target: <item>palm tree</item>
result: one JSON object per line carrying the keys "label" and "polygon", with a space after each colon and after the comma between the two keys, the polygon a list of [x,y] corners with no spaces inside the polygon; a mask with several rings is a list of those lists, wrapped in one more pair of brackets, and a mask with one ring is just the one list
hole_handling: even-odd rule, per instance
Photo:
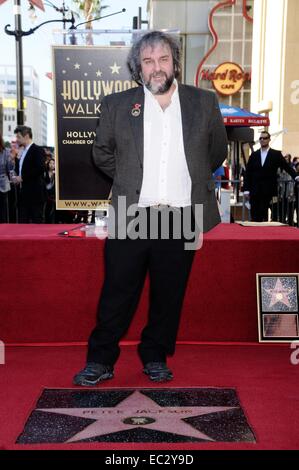
{"label": "palm tree", "polygon": [[[95,18],[101,16],[103,10],[110,7],[107,5],[102,5],[101,0],[72,0],[75,5],[79,11],[79,15],[83,13],[86,23],[85,27],[88,31],[93,29],[93,23],[90,21]],[[93,44],[91,31],[87,36],[86,41],[87,44]]]}

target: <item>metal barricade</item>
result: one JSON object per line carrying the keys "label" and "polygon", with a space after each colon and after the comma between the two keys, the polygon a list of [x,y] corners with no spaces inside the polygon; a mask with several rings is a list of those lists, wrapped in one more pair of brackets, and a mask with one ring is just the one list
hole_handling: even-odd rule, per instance
{"label": "metal barricade", "polygon": [[289,179],[279,179],[277,183],[277,196],[273,197],[271,203],[270,210],[271,208],[271,220],[276,221],[293,226],[299,228],[299,184]]}
{"label": "metal barricade", "polygon": [[[277,196],[273,197],[270,206],[269,220],[284,223],[299,228],[299,184],[292,180],[279,179],[277,183]],[[221,209],[221,201],[223,201],[223,195],[229,188],[230,194],[231,223],[236,220],[245,221],[251,221],[250,206],[249,200],[244,197],[242,190],[242,181],[238,180],[222,179],[220,183],[217,180],[216,196],[218,201],[221,214],[224,222],[227,222],[227,209]]]}

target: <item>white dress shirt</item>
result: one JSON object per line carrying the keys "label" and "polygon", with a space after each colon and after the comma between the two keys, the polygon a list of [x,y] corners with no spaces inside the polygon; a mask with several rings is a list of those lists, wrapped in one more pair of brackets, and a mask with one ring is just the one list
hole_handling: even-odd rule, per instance
{"label": "white dress shirt", "polygon": [[22,176],[22,168],[24,160],[29,149],[31,147],[32,143],[29,144],[29,145],[25,147],[21,155],[19,163],[19,176]]}
{"label": "white dress shirt", "polygon": [[175,90],[171,98],[171,102],[167,108],[163,111],[157,100],[151,92],[144,86],[145,95],[144,112],[144,153],[143,180],[138,206],[145,207],[160,204],[165,204],[177,207],[183,207],[191,205],[191,180],[186,161],[183,139],[181,111],[177,82],[174,80]]}
{"label": "white dress shirt", "polygon": [[269,146],[267,149],[263,150],[261,148],[261,165],[264,166],[265,161],[267,157],[269,149]]}

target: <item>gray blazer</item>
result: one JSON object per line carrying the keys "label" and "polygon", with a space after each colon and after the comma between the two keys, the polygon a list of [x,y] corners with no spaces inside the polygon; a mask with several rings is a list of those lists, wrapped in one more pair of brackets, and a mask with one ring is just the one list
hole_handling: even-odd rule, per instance
{"label": "gray blazer", "polygon": [[4,151],[0,153],[0,192],[4,192],[3,193],[7,192],[11,189],[9,179],[9,172],[14,169],[14,164],[9,158],[9,151],[5,148]]}
{"label": "gray blazer", "polygon": [[[112,194],[112,204],[117,212],[116,204],[119,196],[126,196],[127,206],[138,203],[143,177],[143,125],[144,95],[143,86],[107,96],[102,100],[101,113],[98,124],[93,149],[93,157],[95,165],[107,175],[113,179]],[[220,219],[215,193],[215,184],[212,178],[212,174],[222,163],[227,155],[227,138],[225,128],[215,93],[185,85],[179,85],[179,94],[181,109],[184,146],[187,164],[192,183],[191,199],[193,209],[195,204],[203,204],[203,231],[206,232],[219,223]],[[137,103],[141,114],[133,116],[132,111]]]}

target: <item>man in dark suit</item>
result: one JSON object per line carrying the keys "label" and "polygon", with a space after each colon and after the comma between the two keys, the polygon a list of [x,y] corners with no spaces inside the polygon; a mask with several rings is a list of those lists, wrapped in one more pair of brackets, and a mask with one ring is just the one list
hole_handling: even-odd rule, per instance
{"label": "man in dark suit", "polygon": [[[144,367],[143,371],[151,380],[159,382],[171,380],[173,375],[166,362],[167,356],[174,353],[182,303],[195,251],[186,248],[186,236],[181,230],[179,238],[172,236],[176,229],[176,221],[188,216],[190,221],[204,231],[209,230],[220,222],[212,174],[222,164],[227,154],[227,142],[226,133],[216,97],[214,93],[178,84],[176,80],[180,73],[180,46],[171,36],[155,31],[146,34],[133,45],[128,60],[133,79],[142,86],[105,97],[102,101],[101,112],[94,145],[93,156],[96,166],[113,179],[111,212],[109,209],[109,235],[105,245],[105,278],[97,313],[97,324],[90,337],[89,341],[86,367],[74,377],[74,384],[84,386],[92,386],[103,380],[113,378],[113,367],[119,355],[119,341],[126,331],[134,314],[147,272],[150,279],[150,301],[148,322],[142,333],[138,351]],[[174,218],[167,219],[171,237],[165,237],[162,226],[169,208]],[[158,233],[156,237],[152,235],[155,214],[158,214]],[[146,236],[135,237],[138,224],[141,231],[146,224]],[[199,207],[203,209],[203,221],[197,216]],[[121,206],[125,198],[126,207]]]}
{"label": "man in dark suit", "polygon": [[43,149],[32,142],[32,131],[30,127],[24,126],[18,126],[15,130],[17,145],[25,147],[20,156],[16,170],[18,175],[15,179],[15,182],[20,185],[18,215],[18,219],[19,223],[43,223],[44,218],[43,215],[46,198],[46,192],[44,176],[45,168],[45,154]]}
{"label": "man in dark suit", "polygon": [[277,195],[277,173],[279,168],[284,170],[297,180],[295,171],[286,161],[281,152],[270,148],[270,143],[271,137],[268,131],[263,131],[260,136],[260,149],[252,153],[247,163],[244,181],[244,196],[250,200],[251,212],[251,217],[252,221],[261,222],[268,221],[268,210],[270,206],[271,199]]}

